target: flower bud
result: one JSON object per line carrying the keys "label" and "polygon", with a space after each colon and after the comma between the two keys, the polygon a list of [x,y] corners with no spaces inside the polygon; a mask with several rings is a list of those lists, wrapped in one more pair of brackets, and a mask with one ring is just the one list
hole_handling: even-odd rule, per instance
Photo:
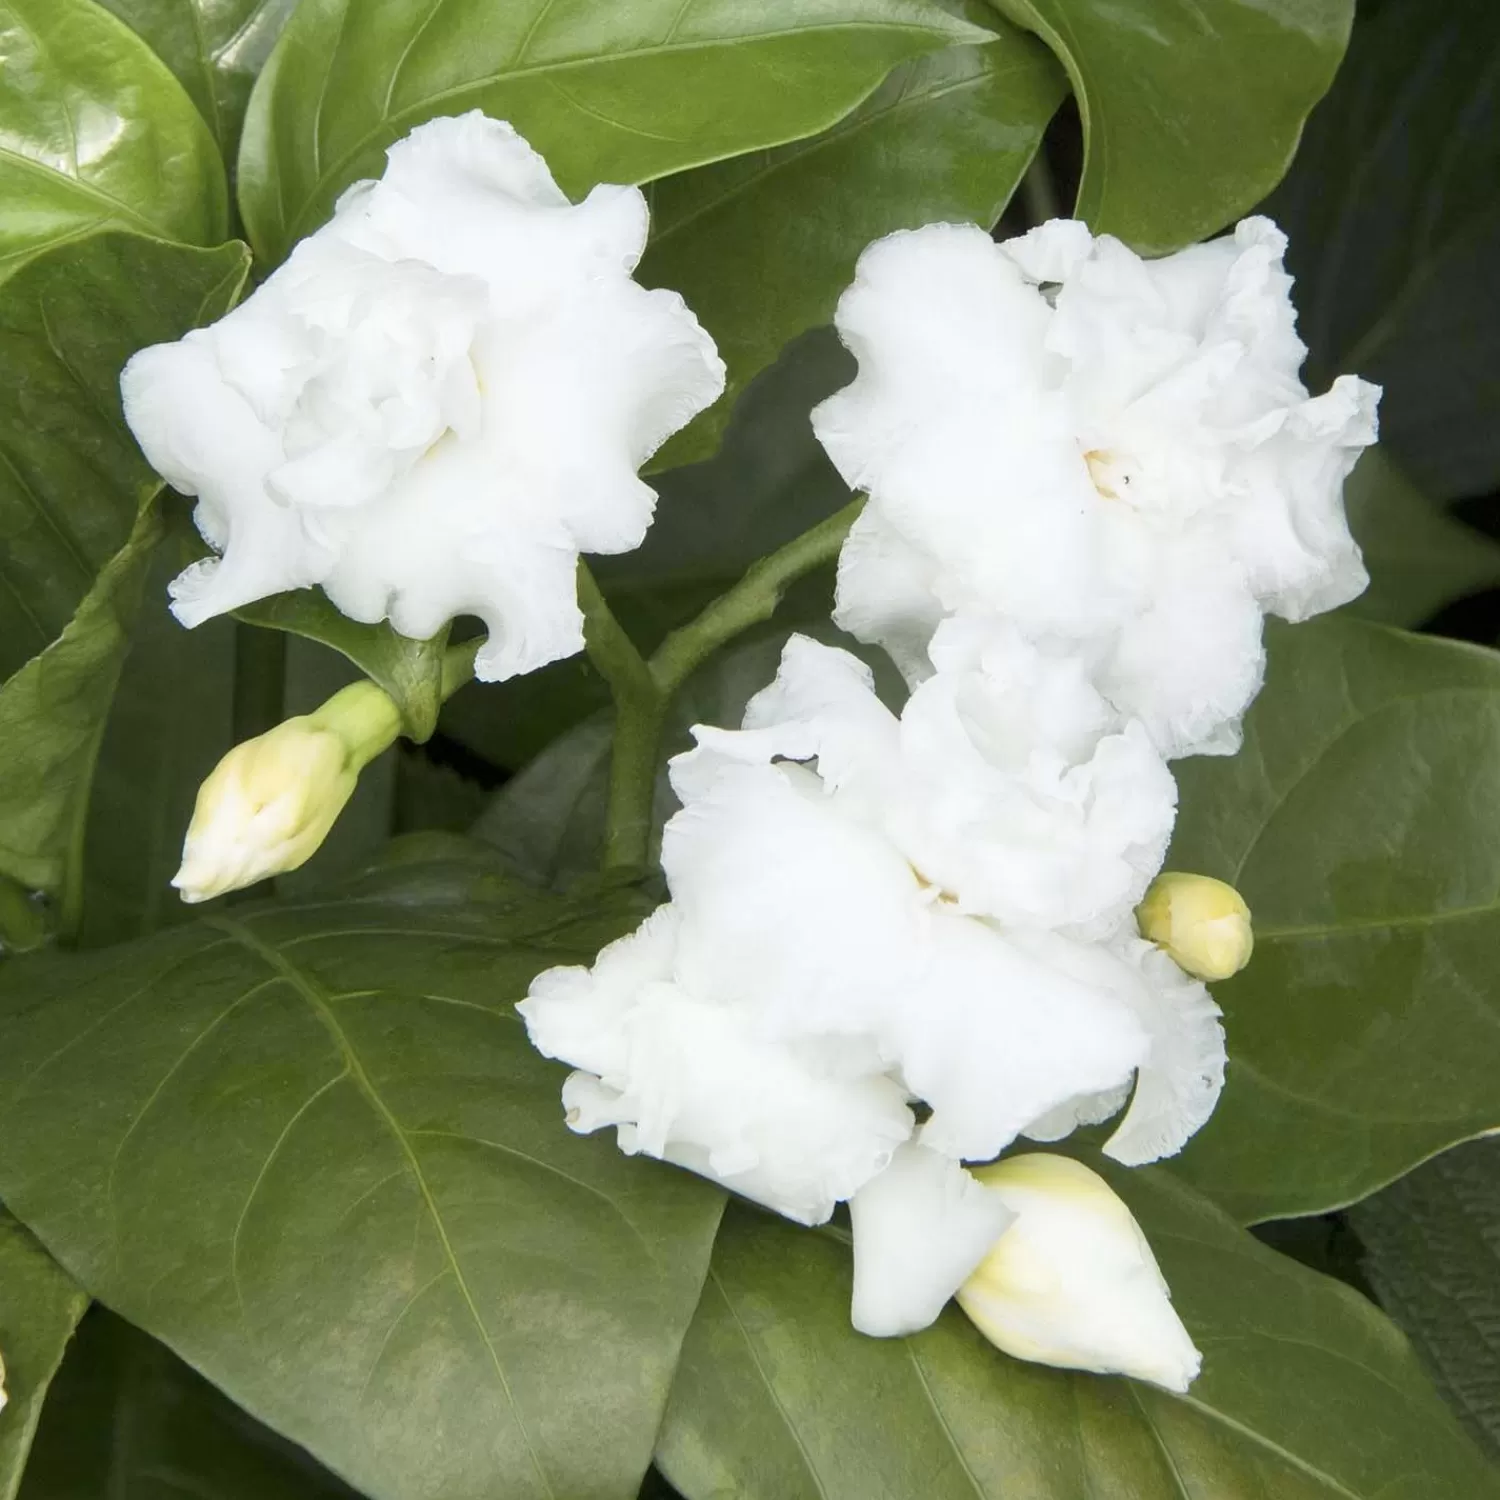
{"label": "flower bud", "polygon": [[1206,981],[1225,980],[1246,966],[1253,951],[1253,935],[1250,911],[1237,889],[1212,877],[1168,871],[1154,879],[1136,913],[1141,935],[1161,947],[1186,972]]}
{"label": "flower bud", "polygon": [[1201,1368],[1201,1357],[1172,1307],[1169,1292],[1144,1235],[1124,1203],[1097,1174],[1069,1158],[1037,1152],[972,1170],[985,1187],[996,1194],[1017,1217],[957,1293],[957,1301],[983,1334],[1000,1349],[1019,1358],[1060,1367],[1129,1375],[1181,1393]]}
{"label": "flower bud", "polygon": [[311,715],[291,718],[262,735],[234,747],[202,783],[185,840],[182,865],[172,882],[187,903],[201,902],[303,865],[318,849],[355,789],[360,769],[394,741],[400,728],[400,714],[390,697],[371,682],[361,682],[341,691]]}

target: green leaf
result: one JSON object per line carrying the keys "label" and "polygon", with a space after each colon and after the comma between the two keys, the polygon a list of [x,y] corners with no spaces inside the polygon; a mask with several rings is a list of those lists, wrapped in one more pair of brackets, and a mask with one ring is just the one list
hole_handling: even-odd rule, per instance
{"label": "green leaf", "polygon": [[20,1224],[0,1206],[0,1356],[4,1369],[4,1387],[9,1399],[0,1415],[0,1500],[14,1500],[47,1392],[71,1336],[90,1300]]}
{"label": "green leaf", "polygon": [[[0,686],[0,761],[7,769],[0,781],[0,873],[28,888],[55,894],[64,888],[79,863],[90,781],[153,550],[161,532],[155,506],[148,507],[125,546],[102,569],[95,584],[60,637]],[[64,925],[77,920],[70,898],[65,897]]]}
{"label": "green leaf", "polygon": [[261,1427],[159,1343],[96,1304],[84,1320],[52,1386],[18,1500],[165,1500],[169,1497],[220,1500],[356,1500],[355,1493],[290,1444]]}
{"label": "green leaf", "polygon": [[1213,233],[1251,208],[1279,181],[1291,160],[1306,115],[1328,88],[1344,52],[1353,13],[1353,0],[990,0],[1000,12],[1042,38],[1066,67],[1077,98],[1085,135],[1085,160],[1075,213],[1096,231],[1114,234],[1144,253],[1165,253]]}
{"label": "green leaf", "polygon": [[1426,498],[1386,454],[1383,446],[1367,450],[1346,482],[1344,499],[1350,526],[1362,550],[1371,579],[1370,587],[1348,609],[1364,618],[1407,627],[1417,627],[1447,605],[1470,594],[1500,586],[1500,543],[1449,515]]}
{"label": "green leaf", "polygon": [[1297,277],[1302,336],[1311,348],[1310,369],[1320,386],[1340,371],[1354,371],[1382,383],[1381,438],[1427,492],[1443,500],[1500,487],[1500,434],[1494,421],[1496,364],[1500,359],[1500,309],[1493,294],[1493,268],[1500,253],[1500,203],[1492,189],[1500,168],[1500,99],[1495,82],[1500,60],[1500,10],[1488,0],[1453,0],[1436,8],[1420,0],[1392,0],[1358,19],[1346,62],[1325,104],[1312,117],[1294,169],[1268,206],[1290,234],[1289,265]]}
{"label": "green leaf", "polygon": [[236,610],[236,617],[250,624],[275,629],[327,645],[347,658],[394,700],[402,714],[404,735],[420,743],[433,733],[442,703],[442,666],[449,633],[445,630],[429,640],[415,640],[398,634],[387,621],[374,625],[362,624],[342,615],[319,589],[305,589],[267,597]]}
{"label": "green leaf", "polygon": [[248,909],[103,954],[12,959],[0,971],[0,1193],[88,1289],[165,1342],[250,1411],[378,1500],[633,1496],[646,1468],[678,1347],[701,1285],[723,1198],[699,1178],[621,1155],[609,1139],[572,1137],[561,1118],[561,1070],[539,1058],[511,1007],[540,968],[587,960],[646,909],[630,890],[597,891],[572,903],[506,881],[491,856],[462,841],[423,839],[331,900]]}
{"label": "green leaf", "polygon": [[93,586],[98,572],[127,541],[144,501],[159,485],[124,423],[118,389],[119,374],[131,353],[222,315],[233,304],[249,268],[248,252],[239,244],[206,252],[109,232],[89,237],[40,257],[0,286],[0,681],[55,639]]}
{"label": "green leaf", "polygon": [[857,105],[898,62],[953,43],[986,40],[988,34],[948,14],[931,0],[771,0],[750,9],[725,0],[623,0],[584,7],[528,0],[497,6],[486,0],[392,0],[370,15],[348,0],[303,0],[251,94],[239,165],[240,206],[257,251],[273,262],[327,218],[338,194],[356,180],[380,175],[383,150],[426,119],[477,109],[509,121],[544,155],[563,189],[575,196],[600,182],[636,183],[821,131]]}
{"label": "green leaf", "polygon": [[85,852],[85,894],[81,941],[90,948],[128,941],[203,914],[204,908],[184,905],[169,882],[179,864],[183,840],[200,783],[233,743],[234,627],[230,620],[216,618],[189,632],[168,611],[167,583],[185,563],[169,545],[158,549],[147,577],[144,601],[134,624],[130,648],[108,717],[89,799]]}
{"label": "green leaf", "polygon": [[1241,889],[1255,917],[1256,952],[1247,970],[1213,990],[1225,1011],[1230,1064],[1220,1107],[1173,1167],[1244,1222],[1324,1211],[1362,1198],[1439,1150],[1500,1124],[1500,1024],[1495,959],[1500,941],[1500,653],[1336,618],[1271,630],[1267,684],[1247,719],[1245,747],[1236,757],[1177,762],[1182,807],[1168,865],[1224,878]]}
{"label": "green leaf", "polygon": [[867,1339],[849,1328],[850,1259],[838,1232],[808,1232],[734,1203],[725,1216],[704,1297],[688,1336],[658,1450],[659,1466],[689,1500],[976,1500],[1074,1500],[1080,1496],[1246,1500],[1479,1500],[1500,1495],[1500,1483],[1436,1396],[1399,1333],[1359,1294],[1264,1248],[1191,1191],[1151,1170],[1110,1175],[1143,1226],[1173,1291],[1175,1304],[1205,1357],[1204,1372],[1184,1399],[1132,1381],[1058,1371],[1013,1360],[990,1347],[952,1304],[930,1330],[904,1340]]}
{"label": "green leaf", "polygon": [[[796,335],[831,320],[838,296],[851,280],[858,255],[869,242],[892,231],[938,221],[995,223],[1040,143],[1042,132],[1066,90],[1061,72],[1040,43],[994,19],[1001,32],[987,45],[952,48],[901,65],[856,112],[819,136],[664,179],[651,187],[652,240],[638,274],[643,284],[677,289],[714,337],[728,368],[731,398]],[[662,469],[712,452],[728,418],[729,402],[721,399],[667,446],[654,465]]]}
{"label": "green leaf", "polygon": [[1391,1317],[1407,1332],[1453,1408],[1494,1457],[1500,1457],[1500,1140],[1486,1138],[1442,1154],[1349,1211],[1365,1251],[1363,1269]]}
{"label": "green leaf", "polygon": [[89,0],[0,0],[0,240],[0,281],[42,250],[107,226],[194,244],[212,244],[226,235],[227,193],[222,165],[205,124],[168,70],[133,32]]}
{"label": "green leaf", "polygon": [[224,158],[233,161],[252,85],[297,0],[98,0],[136,32],[169,67],[210,128]]}

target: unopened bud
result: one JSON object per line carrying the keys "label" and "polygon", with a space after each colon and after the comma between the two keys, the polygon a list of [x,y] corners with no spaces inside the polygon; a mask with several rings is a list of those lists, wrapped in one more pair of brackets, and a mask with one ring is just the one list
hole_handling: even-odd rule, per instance
{"label": "unopened bud", "polygon": [[360,769],[394,741],[400,728],[400,714],[389,696],[369,681],[342,690],[312,714],[289,719],[266,733],[234,747],[202,783],[184,844],[182,865],[172,882],[186,902],[198,903],[299,867],[317,851],[355,789]]}
{"label": "unopened bud", "polygon": [[975,1169],[973,1173],[1016,1217],[956,1295],[960,1305],[988,1340],[1018,1358],[1060,1367],[1132,1376],[1183,1393],[1201,1368],[1201,1357],[1172,1307],[1169,1292],[1144,1235],[1127,1207],[1102,1178],[1071,1158],[1036,1152]]}
{"label": "unopened bud", "polygon": [[1156,878],[1136,912],[1141,935],[1164,949],[1185,972],[1207,981],[1226,979],[1246,966],[1254,949],[1251,912],[1236,888],[1211,877],[1167,871]]}

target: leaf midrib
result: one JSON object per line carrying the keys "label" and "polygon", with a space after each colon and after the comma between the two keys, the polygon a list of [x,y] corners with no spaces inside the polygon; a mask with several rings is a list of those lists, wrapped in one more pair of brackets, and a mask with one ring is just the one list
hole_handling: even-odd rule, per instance
{"label": "leaf midrib", "polygon": [[347,1070],[349,1078],[395,1142],[404,1159],[429,1216],[443,1254],[475,1328],[485,1348],[497,1380],[545,1495],[558,1500],[523,1418],[496,1349],[455,1252],[443,1218],[409,1138],[377,1089],[328,1001],[322,986],[243,924],[227,916],[215,916],[204,923],[223,932],[281,977],[303,998],[328,1033]]}
{"label": "leaf midrib", "polygon": [[108,207],[111,211],[129,220],[143,232],[154,238],[166,238],[175,242],[174,230],[144,217],[124,202],[94,185],[81,177],[61,171],[10,147],[0,145],[0,160],[48,179],[62,186],[65,191],[74,192],[97,203]]}

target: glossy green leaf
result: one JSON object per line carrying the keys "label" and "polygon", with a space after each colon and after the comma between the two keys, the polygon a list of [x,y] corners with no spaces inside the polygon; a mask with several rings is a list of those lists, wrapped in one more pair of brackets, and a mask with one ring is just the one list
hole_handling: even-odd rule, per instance
{"label": "glossy green leaf", "polygon": [[1352,1209],[1349,1215],[1365,1250],[1362,1268],[1389,1314],[1408,1334],[1453,1408],[1496,1459],[1500,1459],[1500,1139],[1488,1138],[1444,1153]]}
{"label": "glossy green leaf", "polygon": [[1449,515],[1420,492],[1386,454],[1383,446],[1367,450],[1346,483],[1344,498],[1351,529],[1361,547],[1371,580],[1368,590],[1349,606],[1350,613],[1389,624],[1416,628],[1447,605],[1470,594],[1500,586],[1500,543]]}
{"label": "glossy green leaf", "polygon": [[90,0],[2,0],[0,10],[0,280],[43,250],[107,226],[194,244],[212,244],[226,235],[227,198],[224,173],[213,141],[197,111],[168,70],[133,32]]}
{"label": "glossy green leaf", "polygon": [[1168,865],[1228,879],[1243,892],[1255,917],[1256,951],[1247,970],[1213,990],[1225,1011],[1230,1065],[1220,1107],[1173,1167],[1245,1222],[1315,1212],[1357,1201],[1439,1150],[1500,1124],[1500,993],[1495,984],[1500,948],[1500,653],[1335,618],[1271,631],[1267,684],[1248,717],[1244,750],[1231,759],[1196,758],[1176,763],[1182,806]]}
{"label": "glossy green leaf", "polygon": [[162,546],[152,562],[125,665],[110,710],[92,784],[85,844],[85,891],[81,942],[93,948],[131,940],[202,914],[203,908],[186,906],[169,883],[180,862],[182,843],[200,783],[233,743],[234,627],[229,619],[212,620],[189,632],[168,611],[167,584],[184,563],[173,547]]}
{"label": "glossy green leaf", "polygon": [[1145,253],[1167,252],[1211,234],[1253,207],[1279,181],[1291,160],[1306,115],[1329,87],[1348,40],[1354,0],[990,0],[1002,14],[1041,37],[1063,63],[1073,83],[1084,127],[1085,160],[1075,213],[1098,231],[1114,234]]}
{"label": "glossy green leaf", "polygon": [[1495,421],[1495,368],[1500,359],[1500,303],[1494,295],[1494,266],[1500,254],[1500,205],[1493,188],[1500,169],[1500,8],[1486,0],[1450,0],[1437,8],[1421,0],[1393,0],[1358,20],[1344,67],[1324,106],[1312,116],[1296,165],[1269,206],[1292,236],[1288,263],[1297,276],[1302,335],[1311,348],[1313,376],[1321,383],[1347,369],[1382,383],[1381,436],[1427,492],[1445,499],[1500,487],[1500,438]]}
{"label": "glossy green leaf", "polygon": [[98,0],[136,32],[168,66],[200,112],[227,160],[233,160],[252,85],[297,0]]}
{"label": "glossy green leaf", "polygon": [[587,959],[642,915],[642,900],[622,888],[571,903],[509,883],[472,844],[427,839],[330,900],[248,909],[104,954],[13,959],[0,973],[0,1192],[87,1288],[173,1348],[247,1409],[379,1500],[633,1496],[647,1464],[681,1337],[701,1286],[722,1197],[699,1178],[621,1155],[609,1139],[572,1137],[560,1117],[561,1069],[536,1055],[511,1007],[540,968]]}
{"label": "glossy green leaf", "polygon": [[[0,762],[7,770],[0,782],[0,874],[35,892],[60,893],[78,867],[92,773],[153,550],[161,533],[155,506],[148,507],[123,548],[102,568],[94,585],[59,638],[0,685]],[[77,915],[70,895],[65,898],[65,925],[73,925]]]}
{"label": "glossy green leaf", "polygon": [[0,1500],[14,1500],[47,1393],[74,1330],[90,1300],[22,1226],[0,1206],[0,1359],[8,1401],[0,1413]]}
{"label": "glossy green leaf", "polygon": [[688,1337],[658,1451],[658,1463],[688,1500],[1078,1500],[1086,1496],[1125,1500],[1438,1500],[1485,1500],[1500,1493],[1500,1482],[1442,1405],[1398,1332],[1359,1294],[1264,1248],[1195,1194],[1155,1171],[1112,1174],[1150,1239],[1184,1321],[1205,1356],[1204,1372],[1184,1399],[1139,1383],[1025,1365],[992,1349],[953,1305],[930,1330],[904,1340],[865,1339],[848,1326],[851,1258],[839,1232],[809,1232],[736,1204],[727,1212],[702,1303]]}
{"label": "glossy green leaf", "polygon": [[85,1319],[53,1383],[19,1494],[19,1500],[304,1500],[356,1500],[356,1493],[317,1465],[311,1457],[258,1424],[160,1344],[97,1304]]}
{"label": "glossy green leaf", "polygon": [[371,626],[344,617],[319,589],[306,589],[267,597],[235,611],[236,617],[251,624],[281,630],[330,647],[344,656],[391,696],[402,713],[404,734],[419,742],[431,736],[442,702],[442,664],[448,638],[447,630],[428,640],[414,640],[397,633],[387,621]]}
{"label": "glossy green leaf", "polygon": [[484,0],[392,0],[372,12],[349,0],[303,0],[251,95],[239,165],[239,203],[257,250],[273,261],[326,219],[338,194],[356,180],[381,174],[384,148],[427,119],[476,109],[511,122],[544,155],[563,189],[575,196],[600,182],[636,183],[823,130],[860,102],[896,64],[953,43],[985,40],[988,34],[952,16],[933,0],[769,0],[750,9],[731,0],[618,0],[606,6],[573,0],[518,0],[501,7]]}
{"label": "glossy green leaf", "polygon": [[[995,223],[1035,152],[1066,87],[1060,70],[1042,45],[994,17],[999,33],[988,45],[952,48],[901,65],[856,112],[818,136],[662,180],[651,187],[652,240],[638,274],[643,284],[678,289],[716,341],[729,370],[730,399],[797,334],[831,321],[837,298],[851,279],[858,255],[870,241],[895,230],[939,221]],[[657,456],[658,469],[700,458],[714,449],[731,410],[727,399],[713,405]]]}
{"label": "glossy green leaf", "polygon": [[125,544],[145,500],[159,484],[124,425],[118,390],[119,373],[132,352],[222,315],[235,300],[249,267],[244,246],[230,245],[204,252],[126,235],[101,233],[34,260],[0,287],[0,681],[55,639],[93,585],[99,570]]}

